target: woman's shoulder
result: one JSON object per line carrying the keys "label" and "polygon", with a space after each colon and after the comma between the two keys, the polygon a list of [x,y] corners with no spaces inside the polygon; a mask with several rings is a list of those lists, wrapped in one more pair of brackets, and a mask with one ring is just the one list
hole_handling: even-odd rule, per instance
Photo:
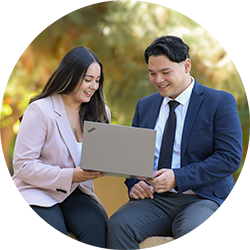
{"label": "woman's shoulder", "polygon": [[32,102],[32,103],[28,105],[30,106],[35,106],[41,108],[47,107],[51,105],[52,105],[52,101],[51,96],[47,96],[49,97],[42,98]]}
{"label": "woman's shoulder", "polygon": [[44,105],[51,103],[51,96],[47,96],[47,97],[42,98],[35,101],[30,104],[35,104],[39,106]]}
{"label": "woman's shoulder", "polygon": [[49,97],[42,98],[38,100],[34,101],[28,105],[27,109],[26,109],[25,113],[28,113],[34,111],[38,113],[44,113],[48,114],[49,110],[53,109],[52,108],[52,103],[51,96],[47,96]]}

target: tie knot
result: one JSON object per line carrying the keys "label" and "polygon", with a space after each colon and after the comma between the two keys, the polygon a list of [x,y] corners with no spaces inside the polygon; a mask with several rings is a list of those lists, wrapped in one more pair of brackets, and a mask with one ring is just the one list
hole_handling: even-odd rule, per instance
{"label": "tie knot", "polygon": [[170,112],[174,112],[174,111],[179,104],[179,102],[175,101],[169,101],[168,103],[170,108]]}

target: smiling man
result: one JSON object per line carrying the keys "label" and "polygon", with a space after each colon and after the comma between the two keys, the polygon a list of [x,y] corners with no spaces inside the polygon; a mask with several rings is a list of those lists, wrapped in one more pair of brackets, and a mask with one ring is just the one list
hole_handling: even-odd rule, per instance
{"label": "smiling man", "polygon": [[189,54],[189,47],[180,38],[172,36],[166,36],[156,39],[145,51],[145,60],[148,65],[149,77],[158,92],[139,101],[136,108],[132,126],[155,129],[157,131],[155,148],[155,157],[153,171],[154,179],[143,181],[132,179],[126,179],[130,201],[121,207],[110,219],[108,223],[107,248],[115,249],[137,249],[142,241],[150,236],[172,236],[177,239],[196,228],[212,215],[228,196],[234,185],[232,175],[239,167],[242,155],[242,133],[235,99],[231,94],[206,87],[201,85],[190,75],[191,65]]}

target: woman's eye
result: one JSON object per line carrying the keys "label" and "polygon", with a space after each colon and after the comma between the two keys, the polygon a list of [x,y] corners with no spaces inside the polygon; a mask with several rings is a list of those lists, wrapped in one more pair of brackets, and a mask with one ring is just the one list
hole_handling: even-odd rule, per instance
{"label": "woman's eye", "polygon": [[90,82],[92,81],[88,79],[85,79],[85,81],[89,83]]}

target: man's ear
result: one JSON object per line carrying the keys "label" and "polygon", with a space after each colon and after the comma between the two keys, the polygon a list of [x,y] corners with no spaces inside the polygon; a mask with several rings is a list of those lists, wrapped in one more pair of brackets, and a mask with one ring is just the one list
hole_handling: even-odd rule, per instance
{"label": "man's ear", "polygon": [[184,62],[184,65],[185,73],[190,73],[191,69],[191,60],[187,58]]}

